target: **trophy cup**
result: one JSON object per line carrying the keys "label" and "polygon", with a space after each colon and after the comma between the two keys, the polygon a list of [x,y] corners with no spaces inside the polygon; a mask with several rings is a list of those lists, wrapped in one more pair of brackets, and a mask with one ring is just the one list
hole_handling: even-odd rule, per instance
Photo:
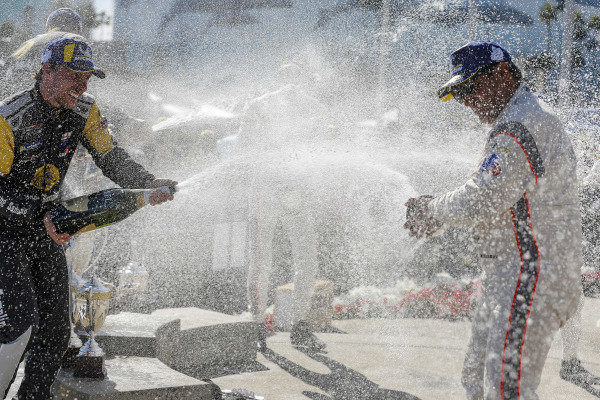
{"label": "trophy cup", "polygon": [[78,288],[82,287],[84,283],[83,279],[70,267],[69,281],[71,302],[70,301],[71,323],[71,330],[68,348],[63,357],[62,366],[64,368],[72,368],[83,344],[79,337],[74,330],[75,327],[79,321],[79,312],[76,306],[76,301]]}
{"label": "trophy cup", "polygon": [[76,305],[79,321],[90,337],[85,344],[81,347],[80,351],[75,360],[74,377],[102,379],[106,378],[106,371],[104,363],[104,353],[96,341],[95,338],[96,333],[100,330],[106,318],[109,306],[110,294],[110,290],[101,283],[96,277],[93,277],[78,289],[76,296]]}

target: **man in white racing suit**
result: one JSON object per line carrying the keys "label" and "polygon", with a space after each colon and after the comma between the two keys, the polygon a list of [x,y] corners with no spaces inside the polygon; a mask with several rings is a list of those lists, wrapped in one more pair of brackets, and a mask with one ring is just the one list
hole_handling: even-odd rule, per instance
{"label": "man in white racing suit", "polygon": [[538,399],[536,392],[547,355],[555,333],[576,310],[581,293],[580,275],[582,234],[576,172],[576,157],[570,141],[556,115],[521,82],[520,72],[504,49],[494,43],[477,41],[465,45],[452,54],[452,78],[437,93],[444,100],[454,98],[473,110],[482,122],[492,126],[480,167],[465,184],[453,191],[435,198],[425,197],[408,200],[408,218],[405,226],[415,237],[430,236],[445,227],[470,226],[473,239],[478,244],[483,270],[483,296],[472,325],[472,334],[463,367],[462,380],[469,399]]}

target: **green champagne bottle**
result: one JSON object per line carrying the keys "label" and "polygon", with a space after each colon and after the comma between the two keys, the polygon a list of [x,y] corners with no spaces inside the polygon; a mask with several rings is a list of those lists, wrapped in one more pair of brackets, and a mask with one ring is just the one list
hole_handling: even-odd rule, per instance
{"label": "green champagne bottle", "polygon": [[175,194],[176,188],[171,186],[164,186],[159,188],[147,189],[109,189],[67,200],[59,204],[50,210],[50,216],[58,232],[74,235],[103,227],[123,220],[141,208],[149,204],[149,199],[152,192],[158,189],[171,194]]}

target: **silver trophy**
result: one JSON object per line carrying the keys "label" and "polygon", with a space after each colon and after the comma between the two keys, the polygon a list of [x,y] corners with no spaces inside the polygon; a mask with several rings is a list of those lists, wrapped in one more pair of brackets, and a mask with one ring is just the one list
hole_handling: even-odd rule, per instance
{"label": "silver trophy", "polygon": [[72,368],[83,344],[80,338],[75,332],[75,327],[79,320],[79,312],[76,306],[76,296],[78,289],[84,285],[83,279],[70,267],[69,274],[70,300],[71,322],[71,329],[69,343],[67,350],[63,358],[62,365],[63,368]]}
{"label": "silver trophy", "polygon": [[95,338],[96,333],[101,329],[107,316],[111,294],[109,289],[96,277],[93,277],[84,284],[80,286],[76,293],[75,307],[77,308],[79,322],[89,335],[89,339],[81,348],[76,358],[75,363],[74,376],[78,377],[102,379],[106,378],[105,359],[105,354],[96,341]]}

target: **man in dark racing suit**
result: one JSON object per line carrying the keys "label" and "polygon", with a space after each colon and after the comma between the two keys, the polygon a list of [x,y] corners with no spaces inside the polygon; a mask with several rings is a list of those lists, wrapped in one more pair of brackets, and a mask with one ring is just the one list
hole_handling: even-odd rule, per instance
{"label": "man in dark racing suit", "polygon": [[[91,49],[86,42],[72,38],[59,38],[48,45],[42,54],[42,68],[37,74],[35,88],[15,94],[0,103],[0,393],[4,399],[14,378],[18,364],[28,349],[28,355],[25,367],[25,375],[18,392],[18,399],[51,399],[51,388],[69,339],[69,293],[67,267],[64,253],[60,245],[71,238],[69,234],[57,233],[47,211],[57,195],[77,145],[82,144],[90,153],[103,174],[124,188],[153,188],[178,183],[167,179],[156,179],[141,166],[133,161],[124,150],[116,145],[93,97],[86,93],[88,79],[93,75],[104,78],[104,72],[94,68]],[[150,199],[152,206],[172,199],[173,196],[156,189]]]}
{"label": "man in dark racing suit", "polygon": [[[46,32],[38,35],[24,42],[10,55],[4,66],[0,68],[0,100],[19,91],[29,89],[31,80],[39,68],[39,61],[43,51],[50,42],[60,38],[71,38],[86,41],[82,35],[83,29],[82,18],[75,10],[68,8],[60,8],[50,13],[46,21]],[[111,125],[115,127],[116,135],[122,145],[131,136],[139,137],[146,137],[152,134],[152,129],[149,123],[133,116],[116,104],[108,104],[102,103],[103,115],[108,117]],[[150,149],[146,148],[147,152],[154,154],[150,145]]]}

